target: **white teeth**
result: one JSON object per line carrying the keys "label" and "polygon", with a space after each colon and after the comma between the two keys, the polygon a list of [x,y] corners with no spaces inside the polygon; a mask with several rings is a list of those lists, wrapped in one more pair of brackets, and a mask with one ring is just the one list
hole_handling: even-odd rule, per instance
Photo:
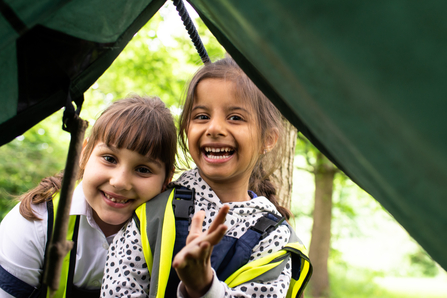
{"label": "white teeth", "polygon": [[227,156],[216,156],[210,155],[212,156],[208,156],[208,158],[213,159],[221,159],[229,157]]}
{"label": "white teeth", "polygon": [[106,198],[115,203],[124,204],[128,202],[128,200],[117,200],[116,198],[112,197],[105,193],[103,194],[107,197]]}
{"label": "white teeth", "polygon": [[220,148],[208,147],[206,147],[204,148],[206,152],[214,152],[218,153],[223,152],[229,152],[233,151],[232,149],[228,147]]}

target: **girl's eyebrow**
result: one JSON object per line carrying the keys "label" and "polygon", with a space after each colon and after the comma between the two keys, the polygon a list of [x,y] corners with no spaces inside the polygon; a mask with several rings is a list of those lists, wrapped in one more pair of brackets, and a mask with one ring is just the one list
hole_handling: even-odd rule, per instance
{"label": "girl's eyebrow", "polygon": [[192,109],[192,111],[199,109],[203,109],[206,110],[207,109],[206,106],[201,105],[196,105],[198,106],[194,106]]}
{"label": "girl's eyebrow", "polygon": [[229,112],[230,111],[234,111],[241,110],[247,113],[249,113],[249,112],[246,108],[238,106],[234,106],[232,107],[228,107]]}
{"label": "girl's eyebrow", "polygon": [[[145,161],[145,162],[154,163],[157,165],[155,166],[161,167],[159,168],[163,167],[162,163],[157,159],[152,158],[152,157],[146,155],[145,157],[144,155]],[[117,153],[117,148],[114,146],[108,146],[107,144],[103,143],[97,146],[100,148],[108,149],[116,153]]]}
{"label": "girl's eyebrow", "polygon": [[[249,112],[246,108],[238,106],[231,106],[227,108],[227,110],[232,111],[241,110],[247,113],[249,113]],[[208,108],[207,107],[202,105],[197,105],[199,106],[194,106],[192,109],[192,111],[194,111],[198,109],[208,110]]]}

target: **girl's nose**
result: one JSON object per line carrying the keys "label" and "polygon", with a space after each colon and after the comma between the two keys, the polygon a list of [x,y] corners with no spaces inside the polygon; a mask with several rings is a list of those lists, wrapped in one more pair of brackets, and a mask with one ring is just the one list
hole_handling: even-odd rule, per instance
{"label": "girl's nose", "polygon": [[225,136],[226,134],[225,125],[225,121],[217,118],[213,118],[208,122],[208,126],[206,134],[211,137]]}
{"label": "girl's nose", "polygon": [[110,185],[112,185],[115,189],[120,190],[130,190],[132,185],[131,180],[131,173],[130,173],[126,170],[118,170],[114,172],[110,178]]}

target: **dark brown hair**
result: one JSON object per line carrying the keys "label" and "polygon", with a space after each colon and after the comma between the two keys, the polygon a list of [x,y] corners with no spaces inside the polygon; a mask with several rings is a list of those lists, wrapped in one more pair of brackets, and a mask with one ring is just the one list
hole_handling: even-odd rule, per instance
{"label": "dark brown hair", "polygon": [[[149,155],[153,158],[158,159],[165,164],[166,175],[170,175],[175,166],[177,146],[176,130],[173,118],[171,112],[158,97],[143,97],[133,94],[126,98],[116,101],[105,110],[102,113],[94,124],[80,160],[80,169],[78,179],[82,179],[85,167],[96,144],[100,141],[104,142],[108,146],[113,145],[120,149],[123,148],[137,152],[142,155]],[[20,214],[30,220],[40,220],[34,213],[30,204],[38,204],[52,199],[52,196],[60,189],[63,173],[50,177],[44,178],[38,186],[21,196]]]}
{"label": "dark brown hair", "polygon": [[179,142],[184,156],[188,156],[187,136],[187,132],[197,87],[202,80],[209,79],[221,79],[233,82],[235,95],[243,100],[249,106],[253,109],[260,134],[258,137],[261,144],[265,144],[269,134],[273,132],[278,135],[278,141],[273,150],[263,155],[259,158],[250,178],[249,184],[249,188],[257,194],[262,195],[269,199],[275,206],[282,215],[289,219],[292,213],[289,210],[279,205],[276,199],[276,189],[270,178],[273,173],[281,164],[283,157],[284,142],[283,139],[284,131],[281,114],[268,98],[264,95],[236,63],[232,58],[224,58],[213,63],[207,64],[197,71],[189,84],[182,113],[179,120]]}

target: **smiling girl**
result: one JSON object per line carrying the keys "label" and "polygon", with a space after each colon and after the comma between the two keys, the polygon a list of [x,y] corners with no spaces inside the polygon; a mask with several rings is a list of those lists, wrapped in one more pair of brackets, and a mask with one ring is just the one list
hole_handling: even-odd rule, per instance
{"label": "smiling girl", "polygon": [[[176,130],[171,113],[159,98],[134,96],[115,102],[104,111],[95,123],[89,137],[84,143],[80,164],[80,181],[73,194],[70,218],[75,218],[76,224],[71,232],[78,234],[71,254],[76,254],[70,261],[64,264],[66,271],[73,273],[61,278],[61,284],[55,297],[98,297],[108,248],[114,236],[131,217],[135,209],[161,192],[171,179],[175,163],[176,147]],[[45,256],[46,245],[48,241],[48,227],[53,222],[52,213],[52,205],[58,203],[58,192],[61,186],[62,174],[43,179],[39,186],[23,195],[19,204],[9,212],[0,225],[0,297],[29,297],[34,290],[33,297],[46,297],[45,290],[40,288]]]}
{"label": "smiling girl", "polygon": [[[190,83],[184,109],[180,119],[180,142],[185,155],[190,154],[197,168],[183,173],[179,179],[169,185],[176,191],[167,191],[137,209],[141,222],[157,217],[157,222],[147,223],[147,229],[141,228],[141,235],[137,225],[131,223],[118,234],[110,248],[103,283],[101,297],[248,297],[299,297],[310,277],[310,264],[302,244],[285,220],[289,218],[290,212],[277,204],[274,187],[269,177],[280,164],[283,132],[281,115],[275,107],[251,81],[232,59],[227,58],[205,66],[197,72]],[[177,189],[192,190],[194,217],[182,208],[187,200],[176,196]],[[164,218],[158,220],[159,206],[166,206]],[[172,193],[165,205],[163,198],[166,193]],[[176,214],[175,224],[168,220]],[[163,221],[158,229],[151,226]],[[175,235],[175,244],[171,240]]]}

